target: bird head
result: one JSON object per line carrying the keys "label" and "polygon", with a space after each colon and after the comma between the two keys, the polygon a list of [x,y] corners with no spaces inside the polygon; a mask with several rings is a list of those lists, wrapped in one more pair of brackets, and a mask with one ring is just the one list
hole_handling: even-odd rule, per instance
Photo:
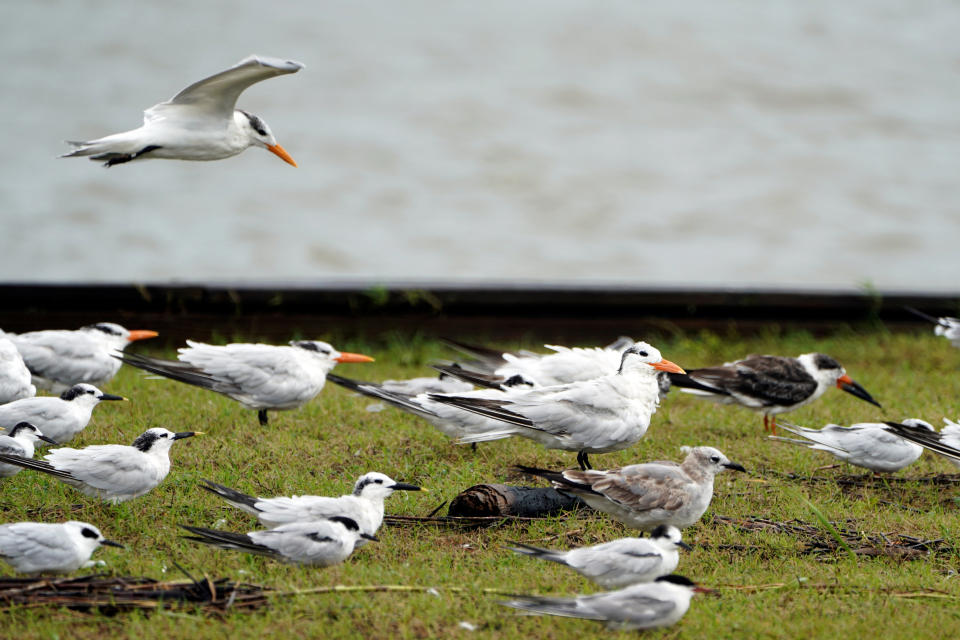
{"label": "bird head", "polygon": [[292,166],[297,167],[296,163],[284,148],[279,145],[266,122],[257,116],[242,110],[236,110],[234,114],[236,123],[247,136],[252,146],[258,146],[264,148],[273,153]]}
{"label": "bird head", "polygon": [[362,497],[373,500],[382,500],[388,497],[396,490],[421,491],[424,489],[415,485],[395,481],[387,475],[377,472],[370,472],[360,477],[355,484],[353,492],[354,496]]}

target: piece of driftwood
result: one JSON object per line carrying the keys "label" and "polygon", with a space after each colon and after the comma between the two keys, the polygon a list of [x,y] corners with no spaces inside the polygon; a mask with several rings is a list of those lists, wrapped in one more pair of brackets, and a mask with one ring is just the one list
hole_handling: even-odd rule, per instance
{"label": "piece of driftwood", "polygon": [[541,517],[554,514],[560,511],[581,508],[588,508],[579,498],[563,494],[552,488],[539,488],[498,484],[480,484],[468,488],[455,497],[450,504],[448,515],[454,517],[492,517],[496,516]]}
{"label": "piece of driftwood", "polygon": [[250,584],[232,582],[224,578],[220,579],[203,578],[162,582],[142,577],[109,577],[100,575],[77,577],[53,578],[0,578],[0,607],[66,607],[74,610],[92,612],[109,615],[131,610],[152,611],[160,609],[191,608],[210,613],[234,609],[249,609],[267,605],[269,589]]}

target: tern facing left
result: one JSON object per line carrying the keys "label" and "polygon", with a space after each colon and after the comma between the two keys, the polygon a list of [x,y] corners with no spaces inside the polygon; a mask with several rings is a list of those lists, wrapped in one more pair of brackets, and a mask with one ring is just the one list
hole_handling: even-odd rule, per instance
{"label": "tern facing left", "polygon": [[506,423],[502,431],[461,438],[462,443],[480,442],[509,435],[521,436],[538,442],[547,448],[578,452],[577,461],[582,469],[590,468],[588,454],[622,450],[638,442],[648,430],[651,417],[659,405],[658,371],[684,372],[679,366],[663,358],[658,350],[643,342],[638,342],[622,352],[620,370],[594,379],[547,387],[515,391],[499,399],[477,398],[430,394],[429,399]]}
{"label": "tern facing left", "polygon": [[77,521],[68,521],[61,524],[53,524],[33,522],[22,522],[0,525],[0,558],[8,563],[19,573],[68,573],[92,564],[88,561],[93,552],[102,545],[124,548],[121,544],[104,538],[98,528],[88,523]]}
{"label": "tern facing left", "polygon": [[572,598],[563,598],[532,596],[518,596],[513,600],[501,602],[500,604],[532,613],[585,619],[604,622],[608,628],[619,630],[640,630],[673,625],[683,617],[689,608],[691,598],[696,593],[711,592],[682,576],[673,574],[657,578],[654,582],[636,584],[617,591],[604,592]]}
{"label": "tern facing left", "polygon": [[[775,436],[767,436],[771,439],[807,447],[811,449],[824,451],[841,460],[877,473],[881,472],[890,473],[898,471],[915,462],[923,452],[923,448],[890,432],[883,423],[859,423],[846,427],[835,424],[827,424],[822,430],[781,424],[780,428],[799,436],[805,440]],[[932,425],[920,419],[907,419],[902,424],[934,432]]]}
{"label": "tern facing left", "polygon": [[610,589],[621,588],[634,584],[652,581],[658,577],[672,573],[678,565],[680,548],[691,550],[690,546],[682,541],[680,530],[672,526],[660,526],[653,530],[650,538],[627,537],[592,546],[578,548],[568,551],[554,551],[520,543],[510,549],[518,553],[562,564],[571,568],[602,587]]}
{"label": "tern facing left", "polygon": [[89,141],[68,142],[75,150],[60,157],[90,156],[93,161],[103,161],[106,167],[141,159],[158,158],[202,161],[217,160],[237,155],[251,146],[263,147],[295,167],[295,162],[278,143],[266,123],[259,117],[234,107],[241,93],[255,83],[281,75],[294,73],[303,68],[302,63],[268,57],[250,56],[228,69],[192,84],[167,101],[155,105],[144,112],[144,123],[140,128]]}
{"label": "tern facing left", "polygon": [[176,440],[202,434],[202,432],[184,432],[174,433],[162,428],[151,428],[139,436],[130,446],[114,444],[89,446],[81,449],[67,448],[51,449],[41,461],[0,454],[0,462],[14,465],[48,474],[73,487],[85,495],[97,498],[115,504],[144,495],[160,484],[170,471],[169,449]]}
{"label": "tern facing left", "polygon": [[375,536],[361,532],[357,522],[345,516],[334,516],[330,518],[304,522],[293,522],[273,529],[240,534],[184,525],[180,526],[193,534],[185,539],[226,549],[230,549],[269,557],[289,564],[326,567],[340,563],[350,556],[361,540],[378,541]]}

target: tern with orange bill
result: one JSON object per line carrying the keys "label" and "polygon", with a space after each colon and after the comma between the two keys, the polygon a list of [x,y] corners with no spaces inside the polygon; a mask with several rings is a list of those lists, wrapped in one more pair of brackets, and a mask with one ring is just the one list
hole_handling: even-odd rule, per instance
{"label": "tern with orange bill", "polygon": [[297,166],[291,156],[279,145],[267,124],[259,117],[235,107],[240,94],[253,84],[281,75],[295,73],[304,67],[300,62],[253,55],[226,70],[191,84],[169,100],[155,105],[144,112],[144,124],[139,128],[87,141],[67,143],[75,148],[61,157],[89,156],[92,161],[103,161],[106,167],[138,160],[157,158],[202,161],[218,160],[237,155],[252,145],[267,149],[292,166]]}
{"label": "tern with orange bill", "polygon": [[735,404],[763,413],[765,430],[776,433],[776,415],[795,410],[816,400],[833,386],[878,407],[882,407],[863,387],[852,379],[835,359],[822,353],[808,353],[795,358],[769,355],[751,355],[741,360],[714,367],[693,369],[683,374],[670,373],[671,384],[685,392],[710,399],[721,404]]}
{"label": "tern with orange bill", "polygon": [[582,469],[590,468],[588,454],[617,451],[630,447],[643,437],[659,404],[658,371],[684,373],[679,366],[663,358],[658,350],[645,342],[638,342],[623,351],[619,368],[615,372],[588,380],[512,392],[501,398],[485,398],[430,394],[432,400],[503,422],[503,430],[483,433],[461,438],[460,443],[472,443],[512,436],[518,436],[534,440],[547,448],[578,452],[577,461]]}
{"label": "tern with orange bill", "polygon": [[102,322],[73,330],[43,330],[17,334],[0,332],[0,336],[8,338],[17,348],[32,376],[32,382],[39,388],[59,394],[80,383],[87,383],[97,386],[106,386],[122,366],[111,354],[122,351],[135,341],[156,337],[158,332],[150,330],[129,330],[120,325],[109,322]]}
{"label": "tern with orange bill", "polygon": [[187,341],[188,346],[178,350],[178,360],[168,360],[138,355],[115,355],[116,359],[149,372],[226,395],[246,407],[257,411],[260,425],[268,425],[268,410],[275,411],[297,409],[315,397],[324,387],[327,375],[338,363],[357,363],[372,362],[374,358],[360,354],[338,351],[325,341],[295,340],[284,346],[262,344],[236,343],[220,346],[191,341]]}

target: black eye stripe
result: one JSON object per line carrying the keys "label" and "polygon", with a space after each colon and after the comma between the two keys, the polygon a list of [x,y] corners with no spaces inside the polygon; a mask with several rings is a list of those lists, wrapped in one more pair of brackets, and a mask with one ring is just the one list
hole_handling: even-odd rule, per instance
{"label": "black eye stripe", "polygon": [[89,528],[85,527],[81,530],[82,536],[93,539],[98,539],[99,535],[94,531]]}

